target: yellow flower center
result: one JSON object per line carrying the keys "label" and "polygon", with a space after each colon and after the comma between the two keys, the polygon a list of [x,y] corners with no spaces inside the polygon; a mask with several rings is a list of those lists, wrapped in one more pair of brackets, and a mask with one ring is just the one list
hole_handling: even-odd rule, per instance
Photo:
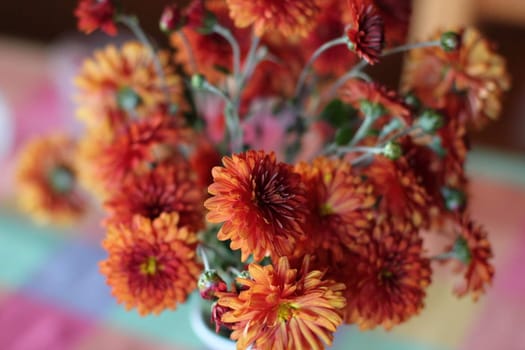
{"label": "yellow flower center", "polygon": [[277,317],[280,322],[287,322],[293,317],[295,308],[291,303],[283,303],[279,305],[277,313]]}
{"label": "yellow flower center", "polygon": [[333,208],[330,204],[326,203],[323,203],[320,208],[320,212],[321,216],[325,216],[330,215],[334,213],[334,209]]}
{"label": "yellow flower center", "polygon": [[149,257],[145,262],[140,265],[140,269],[142,274],[148,275],[152,275],[156,274],[159,268],[158,260],[154,257]]}

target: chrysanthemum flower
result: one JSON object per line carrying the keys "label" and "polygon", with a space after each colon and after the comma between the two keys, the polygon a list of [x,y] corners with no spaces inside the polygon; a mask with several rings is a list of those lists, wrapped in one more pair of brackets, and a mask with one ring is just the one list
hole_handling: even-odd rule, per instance
{"label": "chrysanthemum flower", "polygon": [[428,208],[430,204],[429,197],[427,193],[418,180],[404,158],[393,161],[381,155],[376,155],[371,165],[363,170],[363,175],[367,176],[369,180],[374,186],[374,193],[381,198],[378,209],[379,215],[388,217],[397,226],[402,227],[408,225],[419,228],[428,226]]}
{"label": "chrysanthemum flower", "polygon": [[107,187],[114,186],[118,186],[125,176],[134,170],[149,163],[156,163],[163,160],[163,156],[161,151],[163,147],[170,147],[174,148],[185,140],[185,130],[177,128],[173,121],[173,117],[160,113],[155,115],[126,125],[107,146],[101,149],[101,153],[98,154],[98,158],[94,160],[97,164],[96,177],[105,183]]}
{"label": "chrysanthemum flower", "polygon": [[320,248],[330,250],[338,261],[344,260],[343,247],[353,245],[360,236],[368,234],[367,230],[371,228],[372,211],[371,207],[375,204],[376,200],[372,193],[372,186],[364,183],[360,177],[353,174],[349,162],[345,161],[319,157],[314,160],[312,164],[300,163],[296,166],[296,171],[301,174],[307,187],[307,195],[310,208],[307,229],[309,245],[315,250]]}
{"label": "chrysanthemum flower", "polygon": [[[142,117],[158,109],[159,105],[178,104],[182,105],[182,79],[177,75],[169,64],[169,56],[165,53],[159,54],[158,58],[161,63],[164,74],[164,80],[157,75],[152,58],[148,49],[137,42],[128,42],[119,49],[111,45],[102,50],[96,51],[94,57],[85,61],[75,82],[79,90],[77,97],[79,108],[77,112],[78,118],[85,122],[91,127],[107,120],[108,114],[121,113],[121,118],[131,115],[132,118]],[[171,101],[166,101],[168,96]]]}
{"label": "chrysanthemum flower", "polygon": [[431,281],[430,261],[422,256],[422,242],[415,231],[400,232],[387,225],[380,224],[375,229],[372,239],[366,244],[361,245],[356,251],[358,255],[348,262],[354,265],[349,268],[349,273],[342,272],[342,276],[347,275],[345,296],[347,297],[347,306],[345,312],[345,322],[350,323],[356,323],[363,329],[369,329],[379,325],[389,329],[393,326],[400,323],[417,314],[423,307],[423,300],[426,294],[425,290]]}
{"label": "chrysanthemum flower", "polygon": [[491,245],[488,239],[486,231],[480,226],[465,216],[459,220],[458,225],[459,233],[453,248],[455,255],[461,266],[458,270],[459,273],[463,273],[463,280],[455,286],[456,295],[463,296],[470,293],[475,301],[485,292],[485,288],[491,284],[494,274],[494,268],[490,261],[493,257]]}
{"label": "chrysanthemum flower", "polygon": [[436,109],[446,109],[449,115],[457,115],[462,122],[467,122],[477,126],[483,126],[487,121],[497,119],[501,110],[502,93],[510,88],[510,79],[506,69],[505,60],[493,50],[492,45],[475,30],[469,28],[460,32],[460,47],[456,50],[448,53],[439,47],[432,47],[414,50],[410,54],[405,73],[403,86],[405,91],[413,91],[427,105]]}
{"label": "chrysanthemum flower", "polygon": [[368,82],[358,79],[350,79],[340,88],[339,93],[342,100],[358,109],[360,108],[360,103],[366,101],[380,105],[384,108],[385,112],[388,116],[401,118],[409,125],[411,122],[411,112],[409,108],[396,91],[387,89],[385,86],[375,82]]}
{"label": "chrysanthemum flower", "polygon": [[341,293],[345,285],[329,280],[323,279],[323,273],[317,270],[309,271],[308,263],[304,263],[300,271],[290,268],[287,258],[283,257],[278,260],[275,267],[271,265],[263,266],[255,264],[250,264],[249,269],[251,279],[236,279],[245,288],[238,294],[226,294],[219,298],[218,304],[230,308],[222,317],[223,322],[233,324],[231,338],[237,341],[237,349],[247,349],[251,344],[255,348],[261,350],[324,349],[325,344],[331,345],[333,338],[333,333],[342,322],[341,311],[345,304],[345,300]]}
{"label": "chrysanthemum flower", "polygon": [[78,29],[84,33],[89,34],[98,29],[100,29],[106,33],[113,36],[117,34],[117,28],[115,20],[116,8],[111,0],[80,0],[76,8],[74,13],[78,20]]}
{"label": "chrysanthemum flower", "polygon": [[71,224],[85,213],[87,208],[87,200],[79,190],[77,182],[77,170],[75,160],[75,154],[76,144],[71,138],[63,134],[54,134],[37,138],[28,143],[21,152],[17,165],[16,176],[18,191],[17,195],[21,208],[33,217],[37,221],[44,224],[54,223],[59,224]]}
{"label": "chrysanthemum flower", "polygon": [[127,309],[136,308],[141,315],[152,313],[157,314],[166,309],[174,310],[179,303],[183,303],[187,297],[196,287],[201,268],[196,259],[197,238],[195,233],[186,227],[178,227],[179,215],[175,213],[168,214],[164,213],[154,220],[149,219],[139,216],[135,217],[132,225],[110,225],[103,245],[108,253],[108,258],[100,263],[101,272],[106,276],[108,285],[112,287],[112,293],[120,303],[124,303]]}
{"label": "chrysanthemum flower", "polygon": [[306,200],[304,186],[299,175],[295,173],[290,165],[276,161],[274,153],[267,154],[262,151],[251,151],[223,158],[224,167],[215,167],[212,172],[215,183],[210,185],[208,190],[212,197],[205,202],[205,207],[210,210],[206,217],[209,222],[216,223],[224,223],[217,236],[221,240],[231,240],[231,246],[233,250],[241,249],[243,262],[252,254],[255,261],[259,261],[268,255],[272,257],[291,255],[294,251],[296,244],[305,238],[304,227],[306,212]]}
{"label": "chrysanthemum flower", "polygon": [[351,2],[350,6],[353,13],[351,27],[347,30],[346,34],[351,43],[352,48],[360,58],[365,60],[372,65],[378,62],[384,45],[384,25],[382,17],[378,13],[374,5],[367,1],[363,0],[356,0]]}
{"label": "chrysanthemum flower", "polygon": [[230,14],[238,27],[246,27],[253,24],[256,35],[261,36],[266,32],[273,31],[277,31],[286,36],[306,36],[311,29],[315,24],[315,17],[319,10],[315,0],[290,0],[286,1],[276,0],[226,0],[230,10]]}
{"label": "chrysanthemum flower", "polygon": [[119,223],[130,224],[134,215],[138,214],[151,220],[158,218],[163,213],[171,213],[176,212],[180,215],[179,226],[186,226],[195,232],[203,228],[204,224],[203,192],[197,185],[193,175],[187,165],[181,164],[161,164],[144,173],[134,174],[127,177],[114,193],[104,204],[109,216],[105,223]]}

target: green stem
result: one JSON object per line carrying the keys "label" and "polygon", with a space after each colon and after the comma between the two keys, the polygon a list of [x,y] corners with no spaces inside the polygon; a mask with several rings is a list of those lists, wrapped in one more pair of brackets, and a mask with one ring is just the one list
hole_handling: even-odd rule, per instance
{"label": "green stem", "polygon": [[394,54],[399,53],[405,52],[414,49],[428,47],[440,47],[441,45],[440,40],[435,40],[437,41],[422,42],[418,43],[414,43],[403,45],[389,49],[383,50],[382,55],[382,56],[386,56]]}
{"label": "green stem", "polygon": [[377,118],[376,116],[370,115],[366,115],[364,120],[357,131],[349,144],[351,147],[354,146],[365,137],[368,132],[370,128]]}
{"label": "green stem", "polygon": [[238,79],[240,72],[240,61],[241,57],[240,48],[239,44],[236,39],[232,34],[230,30],[216,23],[213,27],[213,31],[221,36],[228,41],[232,49],[233,57],[233,71],[235,79]]}
{"label": "green stem", "polygon": [[157,52],[153,45],[145,33],[140,26],[138,19],[134,16],[122,14],[116,17],[116,21],[121,23],[128,27],[137,38],[148,50],[152,60],[157,75],[161,82],[162,89],[165,95],[167,103],[170,103],[170,94],[167,86],[165,77],[163,69],[160,61],[158,57]]}
{"label": "green stem", "polygon": [[295,89],[294,99],[298,99],[301,93],[302,93],[303,87],[311,67],[316,60],[327,50],[333,47],[345,44],[348,44],[348,38],[345,34],[344,36],[334,39],[325,43],[316,50],[312,55],[304,67],[301,73]]}
{"label": "green stem", "polygon": [[338,89],[346,82],[350,79],[358,77],[366,81],[371,81],[371,78],[366,74],[361,71],[369,64],[364,60],[362,60],[357,64],[350,70],[338,79],[332,86],[327,94],[327,98],[330,98],[336,94]]}

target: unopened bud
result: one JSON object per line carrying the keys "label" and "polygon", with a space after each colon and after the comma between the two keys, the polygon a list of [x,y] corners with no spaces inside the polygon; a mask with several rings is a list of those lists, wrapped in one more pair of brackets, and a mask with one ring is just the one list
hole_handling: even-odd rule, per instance
{"label": "unopened bud", "polygon": [[432,134],[442,127],[444,123],[444,119],[442,115],[433,110],[429,109],[430,110],[425,110],[417,120],[416,123],[423,131],[427,133]]}
{"label": "unopened bud", "polygon": [[396,160],[402,156],[403,152],[402,148],[400,144],[396,142],[390,141],[384,147],[382,151],[382,154],[386,157],[392,160]]}
{"label": "unopened bud", "polygon": [[216,270],[205,270],[201,275],[198,281],[198,286],[199,292],[202,298],[207,300],[211,300],[215,297],[217,292],[227,292],[227,285],[218,274]]}
{"label": "unopened bud", "polygon": [[464,208],[466,203],[466,197],[465,193],[457,189],[445,186],[441,189],[441,193],[444,199],[446,208],[451,211],[456,211],[460,210]]}
{"label": "unopened bud", "polygon": [[182,15],[180,7],[176,4],[172,4],[165,7],[160,19],[159,26],[162,31],[166,33],[170,33],[179,30],[182,26],[184,22]]}
{"label": "unopened bud", "polygon": [[203,89],[206,82],[206,78],[201,74],[194,74],[191,79],[191,84],[193,88],[197,90],[201,90]]}
{"label": "unopened bud", "polygon": [[443,50],[447,52],[454,51],[458,49],[460,45],[460,35],[454,32],[450,31],[449,31],[442,34],[440,40],[440,44]]}

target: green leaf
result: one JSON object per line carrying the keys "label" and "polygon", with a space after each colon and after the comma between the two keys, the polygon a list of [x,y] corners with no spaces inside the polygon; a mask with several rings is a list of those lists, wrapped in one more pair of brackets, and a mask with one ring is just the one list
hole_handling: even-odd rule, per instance
{"label": "green leaf", "polygon": [[328,103],[320,115],[320,119],[324,120],[331,124],[333,127],[338,128],[345,126],[352,125],[356,122],[357,112],[351,105],[346,104],[339,99],[335,99]]}
{"label": "green leaf", "polygon": [[349,127],[342,127],[338,129],[337,130],[335,136],[335,142],[338,146],[342,146],[346,145],[351,141],[354,134],[353,128]]}

